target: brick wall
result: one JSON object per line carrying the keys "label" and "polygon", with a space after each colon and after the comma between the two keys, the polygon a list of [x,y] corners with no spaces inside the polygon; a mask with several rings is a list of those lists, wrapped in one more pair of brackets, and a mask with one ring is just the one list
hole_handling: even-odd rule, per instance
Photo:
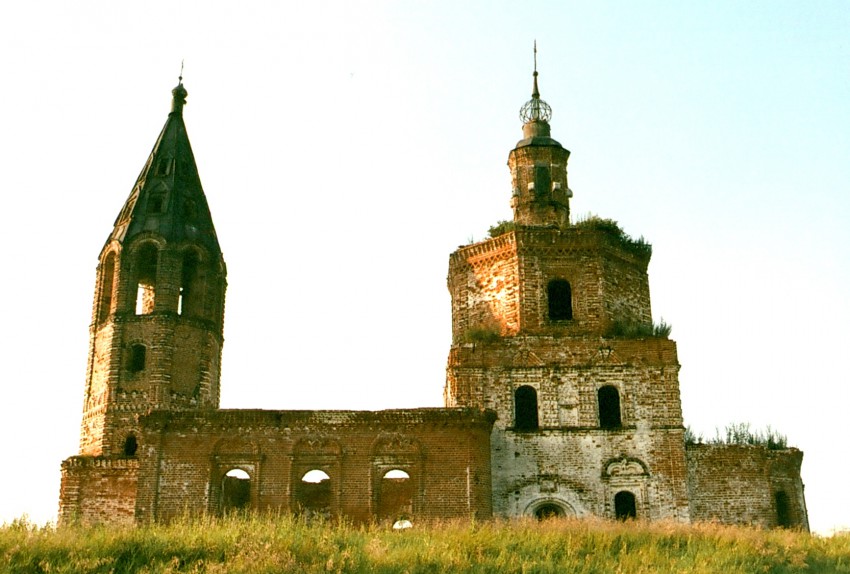
{"label": "brick wall", "polygon": [[[605,333],[614,320],[648,323],[652,321],[647,268],[649,257],[634,254],[622,249],[610,235],[603,231],[572,227],[564,229],[523,228],[458,250],[450,256],[448,286],[452,298],[453,338],[455,342],[463,341],[468,328],[494,325],[501,335],[540,334],[598,335]],[[547,284],[555,278],[569,281],[572,291],[573,320],[549,322]]]}
{"label": "brick wall", "polygon": [[[456,251],[450,258],[449,275],[455,342],[450,352],[444,395],[447,407],[468,406],[495,410],[497,418],[491,440],[493,472],[493,509],[498,516],[530,515],[544,508],[565,514],[615,517],[614,496],[624,490],[634,495],[639,517],[689,520],[682,416],[678,380],[679,368],[675,343],[665,338],[631,339],[604,337],[615,321],[648,323],[652,321],[647,271],[649,255],[630,252],[602,229],[522,227],[512,232]],[[565,279],[571,287],[572,320],[551,320],[548,283]],[[617,389],[619,422],[615,428],[602,428],[598,393],[603,386]],[[533,388],[535,425],[532,430],[520,428],[517,391]],[[466,330],[487,322],[499,326],[499,340],[470,340]]]}
{"label": "brick wall", "polygon": [[535,336],[505,338],[493,343],[467,343],[453,346],[450,352],[445,393],[448,406],[469,406],[494,409],[498,414],[497,426],[513,426],[513,391],[521,384],[531,384],[537,388],[541,414],[541,425],[555,427],[598,427],[597,389],[606,384],[615,385],[620,392],[625,422],[681,427],[682,421],[678,382],[678,362],[675,342],[662,338],[636,339],[601,339]]}
{"label": "brick wall", "polygon": [[[558,504],[566,514],[614,517],[613,498],[621,489],[636,495],[639,516],[687,521],[689,512],[687,494],[683,427],[678,382],[678,365],[675,342],[665,339],[599,339],[545,336],[517,336],[486,344],[466,344],[453,346],[447,372],[446,396],[450,405],[463,405],[491,409],[498,414],[492,438],[493,490],[494,514],[508,516],[531,514],[543,504]],[[539,431],[526,433],[515,428],[515,391],[521,386],[530,386],[536,390]],[[600,429],[598,390],[605,385],[617,388],[620,399],[621,427],[614,429]],[[634,462],[627,473],[608,471],[610,463],[625,460]]]}
{"label": "brick wall", "polygon": [[[790,526],[808,530],[808,520],[800,471],[803,453],[797,449],[771,450],[761,446],[739,445],[698,445],[687,445],[688,485],[692,520],[708,521],[713,520],[734,524],[750,524],[770,528],[781,526]],[[783,525],[781,519],[782,511],[777,506],[777,499],[783,492],[788,504]]]}
{"label": "brick wall", "polygon": [[516,222],[525,225],[554,225],[560,227],[569,219],[569,191],[567,177],[567,165],[570,152],[549,137],[549,125],[542,122],[536,122],[531,130],[524,129],[524,137],[545,136],[536,140],[542,145],[529,145],[532,140],[524,139],[510,152],[508,161],[512,182],[512,193],[511,204]]}
{"label": "brick wall", "polygon": [[688,522],[689,514],[681,429],[642,431],[635,428],[612,430],[578,430],[556,429],[530,433],[522,433],[496,428],[492,437],[494,514],[501,516],[533,515],[536,509],[545,504],[557,504],[569,515],[615,517],[614,498],[619,491],[629,491],[636,496],[638,517],[654,520],[667,519]]}
{"label": "brick wall", "polygon": [[134,520],[139,461],[131,458],[117,459],[108,459],[97,457],[76,456],[63,461],[61,469],[62,477],[61,482],[58,521],[60,525],[78,522],[86,524],[106,523],[115,524],[132,524]]}
{"label": "brick wall", "polygon": [[454,341],[462,341],[470,329],[483,328],[493,328],[498,334],[515,335],[520,329],[520,295],[515,233],[507,233],[497,238],[489,240],[458,250],[451,256],[448,283],[452,299],[452,331]]}
{"label": "brick wall", "polygon": [[477,409],[417,409],[372,412],[360,411],[291,411],[225,410],[206,413],[155,412],[141,420],[143,436],[140,451],[140,473],[136,513],[139,521],[162,521],[186,513],[221,513],[223,476],[237,468],[249,474],[249,507],[259,511],[310,511],[310,497],[302,494],[315,487],[303,484],[301,479],[309,470],[320,470],[330,477],[326,493],[313,492],[312,497],[327,496],[327,513],[368,522],[397,495],[398,483],[387,484],[387,497],[381,499],[381,485],[387,471],[395,469],[408,473],[412,494],[412,519],[491,516],[490,437],[494,414]]}
{"label": "brick wall", "polygon": [[[215,409],[219,403],[219,385],[223,335],[223,301],[226,284],[224,264],[219,254],[207,253],[202,246],[182,244],[172,245],[156,234],[147,231],[125,245],[113,240],[104,248],[98,268],[90,332],[90,344],[79,454],[90,456],[120,455],[126,436],[138,433],[137,417],[152,409]],[[135,301],[145,252],[155,268],[155,293],[151,312],[136,314]],[[142,368],[133,368],[133,346],[143,347],[145,352]],[[193,280],[186,279],[186,261],[192,262]]]}

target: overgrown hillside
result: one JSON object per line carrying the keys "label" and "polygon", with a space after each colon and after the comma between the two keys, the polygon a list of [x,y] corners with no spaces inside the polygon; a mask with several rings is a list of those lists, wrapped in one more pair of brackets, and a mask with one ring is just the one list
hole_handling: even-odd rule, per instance
{"label": "overgrown hillside", "polygon": [[688,527],[670,524],[614,523],[595,520],[561,520],[431,524],[399,532],[377,525],[359,527],[343,524],[310,524],[288,517],[259,517],[243,519],[189,520],[167,526],[122,529],[102,527],[34,528],[23,520],[0,528],[0,571],[14,573],[167,573],[180,572],[250,574],[287,572],[416,573],[476,572],[505,573],[724,573],[850,573],[850,535],[822,538],[791,531],[764,531],[707,524]]}

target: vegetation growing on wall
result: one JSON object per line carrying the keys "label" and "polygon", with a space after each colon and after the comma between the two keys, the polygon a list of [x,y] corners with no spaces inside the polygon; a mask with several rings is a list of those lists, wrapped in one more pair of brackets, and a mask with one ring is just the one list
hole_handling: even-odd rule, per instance
{"label": "vegetation growing on wall", "polygon": [[[602,218],[593,214],[589,214],[575,222],[574,227],[578,229],[586,229],[604,232],[613,238],[628,252],[641,256],[649,257],[652,252],[652,246],[641,236],[635,240],[623,230],[616,221],[608,218]],[[488,236],[493,239],[518,228],[514,220],[501,220],[488,228]]]}
{"label": "vegetation growing on wall", "polygon": [[752,429],[749,423],[730,423],[722,432],[719,428],[715,429],[715,437],[707,439],[701,434],[694,432],[690,427],[686,427],[685,434],[686,444],[738,445],[747,445],[762,446],[772,450],[782,450],[788,448],[787,436],[768,426],[764,430]]}
{"label": "vegetation growing on wall", "polygon": [[601,218],[597,215],[589,214],[576,222],[574,226],[578,229],[586,229],[604,232],[617,241],[624,250],[638,256],[645,257],[651,256],[652,252],[652,246],[642,236],[636,239],[633,238],[622,229],[616,221],[606,218]]}
{"label": "vegetation growing on wall", "polygon": [[471,328],[465,333],[464,342],[471,343],[492,343],[497,341],[500,339],[500,335],[498,331],[494,329],[486,327]]}
{"label": "vegetation growing on wall", "polygon": [[657,323],[650,323],[622,320],[614,321],[606,333],[607,337],[636,338],[668,338],[672,330],[672,326],[664,321],[663,318]]}
{"label": "vegetation growing on wall", "polygon": [[473,326],[467,329],[464,334],[461,342],[468,343],[494,343],[501,339],[501,330],[499,325],[494,321]]}
{"label": "vegetation growing on wall", "polygon": [[516,229],[516,223],[512,220],[499,220],[495,225],[491,226],[488,230],[488,234],[490,238],[495,238],[505,233],[512,231]]}

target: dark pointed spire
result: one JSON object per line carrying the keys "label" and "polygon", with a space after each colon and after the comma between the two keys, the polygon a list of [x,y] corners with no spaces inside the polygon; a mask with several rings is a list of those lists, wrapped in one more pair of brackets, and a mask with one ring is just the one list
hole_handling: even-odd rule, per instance
{"label": "dark pointed spire", "polygon": [[213,253],[219,253],[220,249],[183,118],[182,109],[185,104],[187,92],[182,83],[182,74],[178,85],[172,91],[172,107],[164,126],[124,206],[115,223],[110,239],[123,243],[140,233],[155,232],[167,241],[179,241],[190,240],[203,244]]}

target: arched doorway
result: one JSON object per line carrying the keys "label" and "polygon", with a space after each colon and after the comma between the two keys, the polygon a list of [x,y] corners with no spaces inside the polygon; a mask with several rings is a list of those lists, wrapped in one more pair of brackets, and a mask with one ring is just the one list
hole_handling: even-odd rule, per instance
{"label": "arched doorway", "polygon": [[223,476],[221,484],[221,507],[222,513],[226,513],[241,510],[250,507],[250,495],[251,479],[249,474],[245,471],[239,468],[235,468],[230,470]]}
{"label": "arched doorway", "polygon": [[777,521],[777,526],[781,528],[787,528],[792,526],[791,512],[788,495],[783,491],[779,491],[775,493],[775,505]]}
{"label": "arched doorway", "polygon": [[637,509],[635,496],[632,492],[626,491],[620,491],[614,496],[615,516],[618,520],[625,520],[637,518]]}
{"label": "arched doorway", "polygon": [[389,519],[395,521],[402,519],[408,519],[412,516],[414,495],[413,482],[408,472],[400,469],[392,469],[383,474],[378,487],[377,513],[378,519]]}
{"label": "arched doorway", "polygon": [[621,419],[620,400],[619,392],[617,388],[611,385],[602,386],[598,391],[598,399],[599,421],[600,428],[605,429],[616,429],[620,427],[622,423]]}
{"label": "arched doorway", "polygon": [[309,517],[330,517],[332,504],[332,482],[330,476],[324,471],[320,469],[313,469],[302,475],[296,490],[296,503],[299,510]]}
{"label": "arched doorway", "polygon": [[537,392],[535,388],[527,385],[524,385],[517,388],[515,392],[515,429],[518,431],[537,431],[539,427]]}

